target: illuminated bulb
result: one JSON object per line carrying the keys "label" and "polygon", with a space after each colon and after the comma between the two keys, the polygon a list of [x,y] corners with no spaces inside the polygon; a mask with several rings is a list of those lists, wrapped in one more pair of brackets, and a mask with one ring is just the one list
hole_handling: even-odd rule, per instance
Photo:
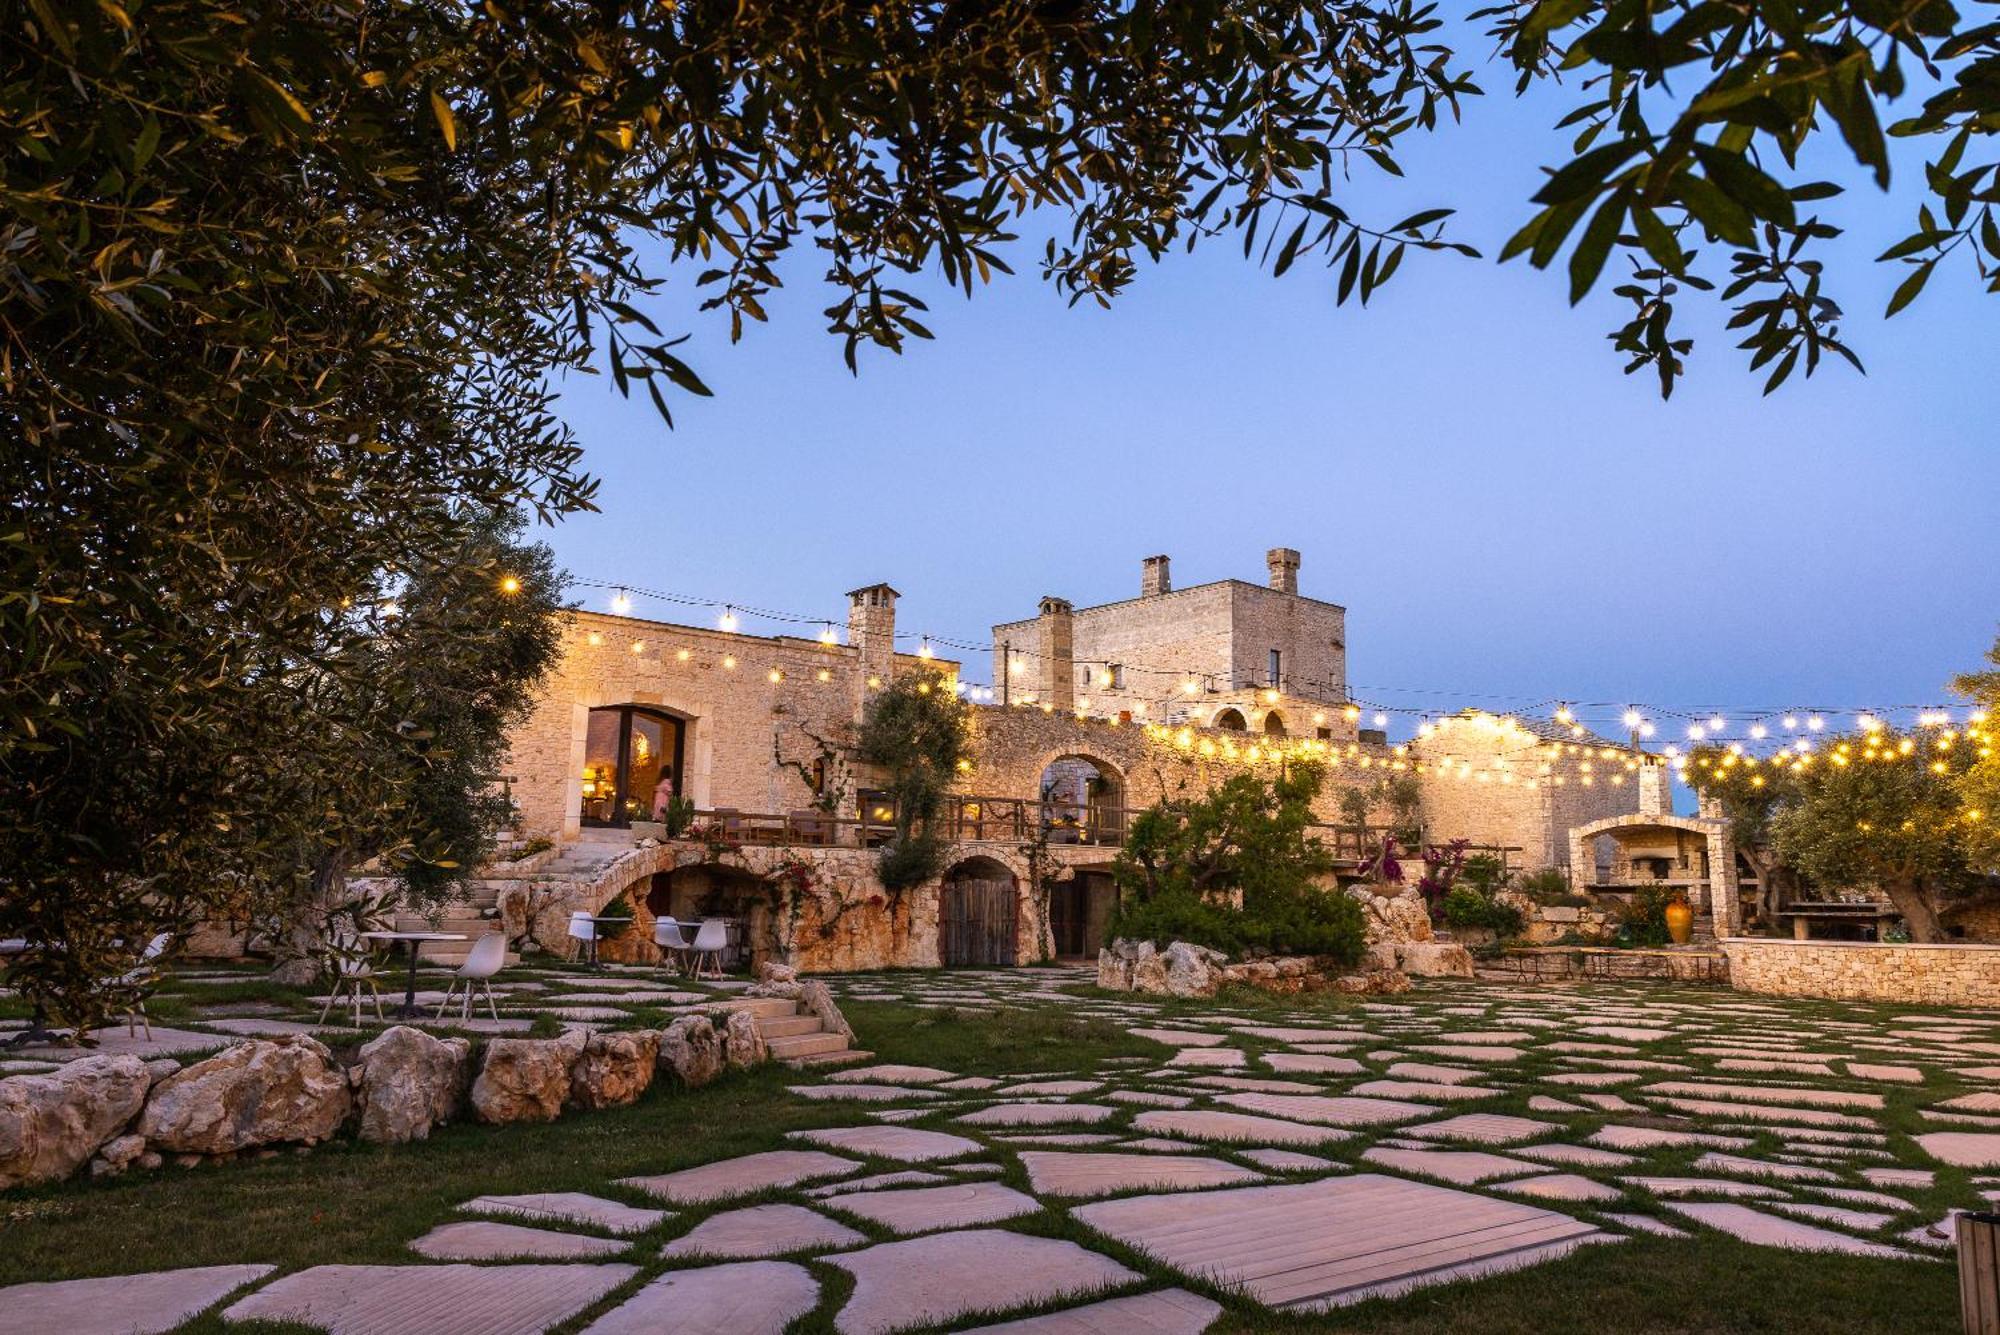
{"label": "illuminated bulb", "polygon": [[1378,713],[1373,716],[1372,723],[1377,728],[1381,728],[1386,727],[1388,721],[1386,715],[1381,713]]}
{"label": "illuminated bulb", "polygon": [[738,665],[736,657],[726,655],[722,660],[722,666],[727,670],[734,670]]}
{"label": "illuminated bulb", "polygon": [[1817,715],[1812,715],[1807,721],[1807,726],[1809,730],[1817,732],[1824,729],[1825,725],[1824,719]]}
{"label": "illuminated bulb", "polygon": [[401,615],[402,610],[396,602],[390,601],[383,604],[380,611],[380,615],[385,618],[394,618]]}
{"label": "illuminated bulb", "polygon": [[519,592],[521,588],[521,581],[513,575],[506,575],[500,582],[500,588],[503,593],[511,595]]}
{"label": "illuminated bulb", "polygon": [[1573,712],[1566,706],[1561,706],[1555,711],[1554,718],[1559,723],[1568,724],[1573,721]]}
{"label": "illuminated bulb", "polygon": [[1760,723],[1752,725],[1748,732],[1752,739],[1764,739],[1768,734],[1768,730],[1766,726]]}
{"label": "illuminated bulb", "polygon": [[829,670],[822,668],[817,671],[816,678],[819,682],[825,683],[831,681],[831,674]]}
{"label": "illuminated bulb", "polygon": [[1355,705],[1349,704],[1343,710],[1343,716],[1346,721],[1350,723],[1356,722],[1359,718],[1360,714],[1359,708]]}
{"label": "illuminated bulb", "polygon": [[588,644],[594,647],[603,645],[603,637],[601,633],[592,630],[587,636],[587,640]]}
{"label": "illuminated bulb", "polygon": [[784,674],[781,669],[772,668],[768,674],[768,680],[774,684],[781,683],[784,679]]}
{"label": "illuminated bulb", "polygon": [[1687,735],[1690,740],[1702,740],[1706,735],[1706,731],[1700,724],[1690,724],[1687,729]]}
{"label": "illuminated bulb", "polygon": [[682,662],[688,662],[691,658],[691,651],[686,648],[681,648],[676,653],[676,660]]}
{"label": "illuminated bulb", "polygon": [[1873,732],[1882,727],[1881,723],[1870,715],[1866,714],[1857,715],[1857,725],[1865,732]]}
{"label": "illuminated bulb", "polygon": [[1642,717],[1636,709],[1628,709],[1623,715],[1623,722],[1627,728],[1636,728],[1643,722]]}
{"label": "illuminated bulb", "polygon": [[1197,682],[1190,680],[1183,682],[1181,689],[1183,694],[1190,695],[1196,694],[1199,689]]}
{"label": "illuminated bulb", "polygon": [[738,620],[731,607],[725,606],[718,623],[721,630],[728,632],[737,630]]}
{"label": "illuminated bulb", "polygon": [[1797,716],[1786,714],[1781,721],[1784,728],[1788,730],[1795,730],[1798,726],[1798,721]]}
{"label": "illuminated bulb", "polygon": [[1275,704],[1279,698],[1277,690],[1267,689],[1262,694],[1263,701],[1267,704]]}
{"label": "illuminated bulb", "polygon": [[1663,749],[1665,755],[1670,758],[1678,757],[1679,753],[1679,747],[1673,744],[1667,744]]}
{"label": "illuminated bulb", "polygon": [[[1638,729],[1641,738],[1649,738],[1655,735],[1656,729],[1655,725],[1650,722],[1643,722]],[[1580,729],[1578,735],[1582,735]]]}
{"label": "illuminated bulb", "polygon": [[836,633],[832,625],[828,622],[823,629],[819,637],[820,643],[831,646],[837,643]]}
{"label": "illuminated bulb", "polygon": [[1716,715],[1709,718],[1707,725],[1710,733],[1720,733],[1726,728],[1726,721],[1722,716]]}
{"label": "illuminated bulb", "polygon": [[1322,711],[1313,713],[1313,721],[1316,726],[1325,724],[1327,719],[1326,714]]}
{"label": "illuminated bulb", "polygon": [[881,677],[872,675],[867,678],[867,686],[872,689],[879,689],[882,684]]}
{"label": "illuminated bulb", "polygon": [[640,640],[633,640],[629,646],[630,652],[636,655],[644,652],[644,642]]}
{"label": "illuminated bulb", "polygon": [[624,591],[620,589],[611,600],[611,608],[613,613],[620,616],[629,615],[632,607],[632,602],[630,598]]}
{"label": "illuminated bulb", "polygon": [[927,636],[921,644],[918,653],[919,657],[927,660],[934,657],[933,651]]}
{"label": "illuminated bulb", "polygon": [[1112,673],[1108,670],[1097,674],[1097,683],[1101,689],[1108,689],[1112,686],[1114,678]]}

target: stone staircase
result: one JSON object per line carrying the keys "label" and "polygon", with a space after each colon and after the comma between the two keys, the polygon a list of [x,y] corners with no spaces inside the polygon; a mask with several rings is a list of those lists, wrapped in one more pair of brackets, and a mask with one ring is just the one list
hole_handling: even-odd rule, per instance
{"label": "stone staircase", "polygon": [[728,1009],[748,1010],[755,1018],[758,1029],[773,1059],[795,1067],[812,1067],[844,1065],[872,1058],[873,1053],[853,1048],[844,1034],[826,1029],[819,1017],[805,1010],[795,1001],[779,998],[741,998],[728,1003]]}

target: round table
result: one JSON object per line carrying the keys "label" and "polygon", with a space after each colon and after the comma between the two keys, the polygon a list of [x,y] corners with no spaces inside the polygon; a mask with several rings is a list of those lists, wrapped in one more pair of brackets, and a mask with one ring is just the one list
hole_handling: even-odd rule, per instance
{"label": "round table", "polygon": [[[599,935],[594,931],[588,943],[588,965],[594,969],[599,968],[598,947]],[[618,923],[629,924],[635,920],[629,916],[621,916],[609,917],[591,916],[587,919],[592,923],[594,928],[600,925]]]}
{"label": "round table", "polygon": [[418,959],[421,945],[428,942],[465,941],[471,939],[467,935],[457,933],[425,932],[370,931],[359,933],[360,938],[393,943],[406,941],[409,955],[408,975],[404,1002],[395,1012],[399,1018],[413,1018],[421,1014],[414,1000],[416,991]]}

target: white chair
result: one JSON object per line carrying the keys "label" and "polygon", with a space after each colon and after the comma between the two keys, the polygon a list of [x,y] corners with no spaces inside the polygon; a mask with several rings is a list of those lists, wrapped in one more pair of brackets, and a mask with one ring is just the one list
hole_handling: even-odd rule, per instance
{"label": "white chair", "polygon": [[170,933],[162,933],[154,936],[142,952],[138,966],[112,980],[111,987],[126,992],[130,999],[125,1014],[129,1036],[133,1035],[139,1025],[143,1025],[147,1039],[151,1039],[150,1022],[144,1007],[145,989],[159,977],[150,964],[163,953],[171,939]]}
{"label": "white chair", "polygon": [[465,961],[454,973],[436,1014],[441,1019],[455,990],[463,983],[461,1018],[470,1019],[475,984],[483,990],[492,1018],[497,1022],[499,1018],[489,981],[504,966],[507,940],[505,932],[492,932],[478,938],[471,948]]}
{"label": "white chair", "polygon": [[691,945],[695,966],[692,976],[699,977],[710,976],[720,977],[719,956],[728,944],[726,919],[703,919]]}
{"label": "white chair", "polygon": [[350,933],[338,933],[332,940],[335,981],[317,1023],[324,1024],[333,1005],[337,1004],[344,989],[350,994],[355,1025],[357,1029],[361,1023],[362,986],[366,986],[371,993],[379,1021],[386,1021],[372,964],[359,938]]}
{"label": "white chair", "polygon": [[654,928],[654,942],[662,951],[671,972],[686,973],[686,955],[692,946],[677,919],[670,916],[657,919]]}
{"label": "white chair", "polygon": [[595,965],[595,945],[597,937],[597,928],[591,913],[582,910],[572,911],[568,924],[567,935],[583,944],[579,953],[591,964]]}

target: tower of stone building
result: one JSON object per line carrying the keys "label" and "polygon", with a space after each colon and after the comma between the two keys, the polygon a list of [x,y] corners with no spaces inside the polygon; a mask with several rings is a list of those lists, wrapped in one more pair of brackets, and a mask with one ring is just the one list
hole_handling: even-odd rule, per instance
{"label": "tower of stone building", "polygon": [[895,655],[895,608],[899,593],[886,583],[877,583],[849,592],[850,606],[848,630],[849,642],[858,653],[858,671],[855,682],[857,719],[870,693],[870,678],[886,685],[892,678]]}
{"label": "tower of stone building", "polygon": [[1284,548],[1274,548],[1267,551],[1268,583],[1270,588],[1289,594],[1298,594],[1298,573],[1301,561],[1300,553],[1296,549]]}
{"label": "tower of stone building", "polygon": [[1163,554],[1146,557],[1142,563],[1142,575],[1141,598],[1158,597],[1171,591],[1170,557]]}
{"label": "tower of stone building", "polygon": [[1067,600],[1046,595],[1039,603],[1039,631],[1037,687],[1039,701],[1063,712],[1074,707],[1073,607]]}

